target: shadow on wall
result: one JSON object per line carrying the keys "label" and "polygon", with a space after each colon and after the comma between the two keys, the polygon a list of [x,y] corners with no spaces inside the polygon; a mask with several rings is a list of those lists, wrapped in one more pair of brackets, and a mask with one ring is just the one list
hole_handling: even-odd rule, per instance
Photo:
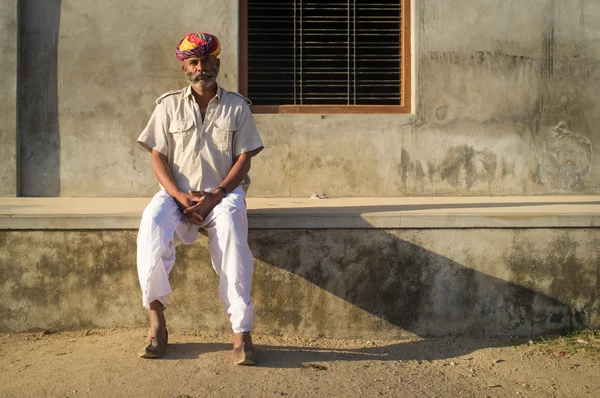
{"label": "shadow on wall", "polygon": [[[595,280],[574,253],[579,243],[559,233],[550,238],[563,241],[558,258],[547,252],[545,257],[535,250],[529,251],[528,241],[536,241],[535,231],[529,230],[501,230],[512,249],[496,250],[496,256],[483,250],[471,255],[468,267],[424,247],[420,242],[433,241],[446,252],[470,250],[480,244],[491,247],[497,244],[493,231],[486,234],[478,230],[416,230],[338,229],[334,230],[253,230],[250,234],[250,245],[257,262],[253,293],[259,324],[275,325],[274,333],[299,334],[340,338],[390,338],[414,335],[424,337],[462,334],[520,336],[554,332],[568,328],[589,326],[595,319],[597,289]],[[477,269],[490,269],[489,263],[506,270],[507,280],[489,275]]]}
{"label": "shadow on wall", "polygon": [[20,178],[20,196],[60,196],[60,142],[58,108],[58,84],[57,80],[58,56],[58,46],[61,10],[61,0],[20,0],[18,4],[19,9],[18,78],[18,116],[20,143]]}
{"label": "shadow on wall", "polygon": [[[255,257],[256,270],[253,285],[257,332],[278,335],[342,338],[379,339],[460,334],[521,336],[552,332],[571,327],[598,326],[600,270],[600,229],[502,229],[390,230],[358,229],[250,230],[249,241]],[[0,332],[13,332],[45,329],[62,330],[104,327],[135,327],[146,325],[146,313],[141,307],[139,284],[135,264],[136,231],[1,231],[0,236]],[[211,267],[206,236],[201,235],[195,245],[177,247],[177,262],[170,276],[173,293],[169,298],[168,320],[171,326],[227,332],[232,329],[218,297],[218,278]]]}

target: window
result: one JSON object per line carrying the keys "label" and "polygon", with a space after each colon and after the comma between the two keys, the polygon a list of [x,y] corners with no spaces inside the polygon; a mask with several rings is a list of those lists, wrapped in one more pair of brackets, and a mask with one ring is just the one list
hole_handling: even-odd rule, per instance
{"label": "window", "polygon": [[409,0],[330,0],[242,0],[240,4],[241,53],[240,58],[240,90],[252,100],[254,113],[410,113],[410,25]]}

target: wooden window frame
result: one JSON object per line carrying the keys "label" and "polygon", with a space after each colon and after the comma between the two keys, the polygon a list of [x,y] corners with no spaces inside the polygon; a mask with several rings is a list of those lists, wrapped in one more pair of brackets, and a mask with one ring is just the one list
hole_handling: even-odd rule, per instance
{"label": "wooden window frame", "polygon": [[[411,17],[410,6],[411,0],[399,0],[401,4],[401,41],[402,45],[401,62],[401,105],[251,105],[252,112],[256,114],[411,114]],[[240,42],[239,55],[239,90],[242,95],[247,96],[248,92],[248,0],[239,0],[239,38]]]}

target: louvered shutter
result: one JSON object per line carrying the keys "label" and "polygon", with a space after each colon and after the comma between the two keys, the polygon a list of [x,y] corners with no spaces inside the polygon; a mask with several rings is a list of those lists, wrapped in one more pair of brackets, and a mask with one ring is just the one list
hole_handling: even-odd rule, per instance
{"label": "louvered shutter", "polygon": [[401,12],[400,0],[355,1],[248,0],[248,95],[256,105],[399,105],[401,101]]}

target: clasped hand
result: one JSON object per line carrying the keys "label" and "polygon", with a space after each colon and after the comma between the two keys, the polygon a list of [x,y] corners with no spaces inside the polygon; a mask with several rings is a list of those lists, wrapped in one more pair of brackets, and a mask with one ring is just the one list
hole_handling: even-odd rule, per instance
{"label": "clasped hand", "polygon": [[199,225],[202,225],[205,218],[222,199],[220,192],[215,193],[204,191],[189,191],[189,193],[180,193],[175,199],[184,214],[188,219],[188,223]]}

